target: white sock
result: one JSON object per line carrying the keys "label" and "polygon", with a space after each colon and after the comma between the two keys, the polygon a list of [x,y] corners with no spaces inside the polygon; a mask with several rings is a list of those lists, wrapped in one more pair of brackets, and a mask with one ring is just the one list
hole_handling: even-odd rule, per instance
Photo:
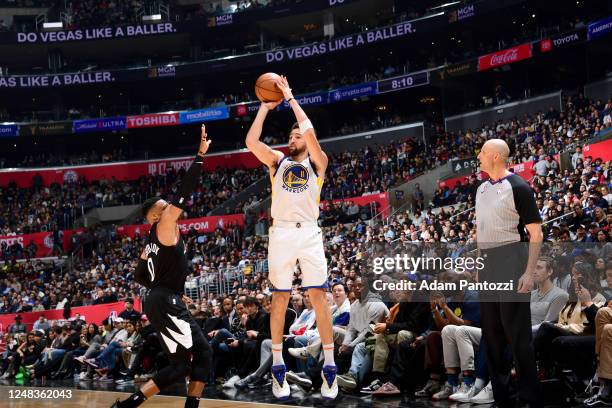
{"label": "white sock", "polygon": [[280,344],[272,344],[272,349],[273,363],[271,363],[275,366],[278,365],[284,365],[284,362],[282,354],[282,349],[283,347],[282,343]]}
{"label": "white sock", "polygon": [[474,385],[476,390],[482,390],[486,385],[486,384],[483,379],[479,378],[476,378],[475,383]]}
{"label": "white sock", "polygon": [[335,365],[334,358],[334,344],[332,343],[330,344],[324,344],[323,346],[324,360],[324,366]]}

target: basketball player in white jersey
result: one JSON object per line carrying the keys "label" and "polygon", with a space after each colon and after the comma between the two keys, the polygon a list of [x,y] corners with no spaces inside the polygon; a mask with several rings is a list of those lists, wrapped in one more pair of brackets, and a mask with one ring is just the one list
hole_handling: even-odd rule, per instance
{"label": "basketball player in white jersey", "polygon": [[317,327],[322,341],[325,361],[322,372],[323,382],[320,393],[324,399],[334,399],[337,395],[336,368],[333,354],[334,348],[330,310],[326,302],[327,268],[321,230],[318,226],[320,192],[329,159],[322,150],[310,121],[293,95],[285,76],[276,83],[295,114],[297,121],[289,132],[288,157],[280,151],[272,149],[260,140],[264,121],[269,111],[274,109],[281,102],[262,103],[246,138],[246,146],[258,159],[269,167],[272,185],[272,213],[273,223],[269,231],[268,263],[269,267],[269,279],[274,287],[270,322],[271,326],[273,360],[272,369],[272,386],[275,397],[281,399],[290,398],[290,389],[285,378],[286,368],[282,357],[283,328],[286,311],[291,293],[294,269],[297,261],[303,274],[302,287],[308,290],[316,315]]}

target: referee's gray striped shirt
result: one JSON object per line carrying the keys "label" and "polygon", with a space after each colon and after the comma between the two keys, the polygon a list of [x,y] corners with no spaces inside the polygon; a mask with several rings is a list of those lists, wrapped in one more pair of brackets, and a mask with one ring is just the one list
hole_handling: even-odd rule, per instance
{"label": "referee's gray striped shirt", "polygon": [[525,228],[526,224],[542,222],[536,203],[533,190],[521,177],[515,174],[511,174],[495,182],[489,180],[484,182],[478,187],[476,195],[476,218],[478,247],[484,249],[498,246],[505,244],[527,240]]}

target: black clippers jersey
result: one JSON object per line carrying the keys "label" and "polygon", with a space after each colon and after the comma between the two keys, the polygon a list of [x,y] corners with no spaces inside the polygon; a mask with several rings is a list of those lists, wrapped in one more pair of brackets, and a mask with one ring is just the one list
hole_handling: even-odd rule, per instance
{"label": "black clippers jersey", "polygon": [[179,238],[176,246],[165,246],[160,243],[157,237],[157,223],[154,223],[150,230],[148,243],[145,248],[145,255],[147,258],[147,267],[148,277],[151,283],[150,288],[161,287],[167,288],[175,292],[181,292],[183,291],[186,278],[189,273],[186,256],[185,255],[186,249],[182,238],[179,233]]}

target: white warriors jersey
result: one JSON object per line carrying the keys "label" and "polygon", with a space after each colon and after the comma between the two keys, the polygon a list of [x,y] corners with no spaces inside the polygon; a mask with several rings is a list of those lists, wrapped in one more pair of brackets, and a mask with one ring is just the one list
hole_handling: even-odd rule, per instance
{"label": "white warriors jersey", "polygon": [[279,163],[278,167],[275,172],[271,174],[272,194],[272,198],[271,215],[274,220],[293,222],[317,222],[319,215],[319,208],[320,194],[323,183],[323,178],[318,175],[308,157],[301,162],[295,162],[289,157],[284,157]]}

